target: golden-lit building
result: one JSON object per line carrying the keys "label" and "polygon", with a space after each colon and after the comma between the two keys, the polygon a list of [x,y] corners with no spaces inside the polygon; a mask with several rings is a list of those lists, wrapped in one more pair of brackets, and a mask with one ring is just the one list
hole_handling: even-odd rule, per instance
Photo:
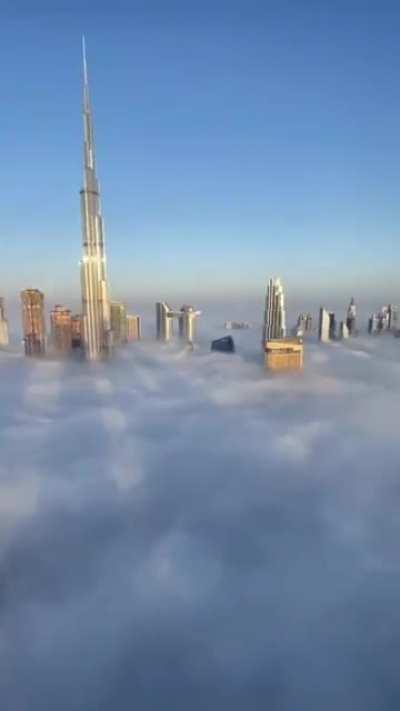
{"label": "golden-lit building", "polygon": [[50,314],[51,342],[54,349],[58,352],[63,354],[67,354],[71,351],[72,345],[72,320],[71,311],[63,306],[59,305],[56,305]]}
{"label": "golden-lit building", "polygon": [[303,369],[304,349],[302,339],[298,338],[282,338],[270,340],[265,342],[265,367],[270,370],[275,371],[292,371]]}
{"label": "golden-lit building", "polygon": [[26,356],[37,356],[44,355],[46,347],[46,336],[44,306],[44,294],[37,289],[27,289],[21,292],[23,336]]}
{"label": "golden-lit building", "polygon": [[134,315],[129,315],[129,313],[126,317],[126,336],[128,342],[136,341],[141,339],[141,321],[140,316]]}

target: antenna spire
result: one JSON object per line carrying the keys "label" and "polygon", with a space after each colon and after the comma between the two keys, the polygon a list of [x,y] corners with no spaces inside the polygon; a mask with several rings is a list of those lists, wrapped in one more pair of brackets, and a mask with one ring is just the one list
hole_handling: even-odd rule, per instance
{"label": "antenna spire", "polygon": [[84,82],[86,86],[88,83],[87,61],[86,54],[86,44],[85,37],[86,36],[82,35],[82,46],[83,66],[83,72]]}

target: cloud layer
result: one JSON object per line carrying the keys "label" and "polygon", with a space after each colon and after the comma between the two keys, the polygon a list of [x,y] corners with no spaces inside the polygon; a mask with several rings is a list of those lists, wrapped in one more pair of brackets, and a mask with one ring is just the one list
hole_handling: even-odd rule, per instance
{"label": "cloud layer", "polygon": [[317,711],[399,709],[398,651],[400,644],[400,564],[398,548],[400,533],[399,433],[400,341],[388,338],[357,339],[351,345],[308,346],[305,373],[284,377],[265,376],[257,356],[256,332],[239,333],[239,354],[229,356],[200,349],[192,354],[150,343],[129,347],[112,363],[90,367],[86,364],[29,361],[12,354],[0,354],[1,399],[0,408],[0,698],[8,711],[187,710]]}

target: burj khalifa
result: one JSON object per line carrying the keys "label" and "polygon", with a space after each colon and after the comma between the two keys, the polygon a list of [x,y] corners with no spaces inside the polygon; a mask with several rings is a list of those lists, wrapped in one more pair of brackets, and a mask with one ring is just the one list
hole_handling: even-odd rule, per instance
{"label": "burj khalifa", "polygon": [[82,226],[83,232],[83,256],[81,262],[81,282],[82,296],[83,346],[85,357],[89,360],[96,360],[106,357],[110,352],[112,345],[112,335],[110,321],[110,304],[108,290],[103,222],[98,181],[96,175],[96,170],[92,112],[90,99],[85,44],[83,38],[83,78],[84,82],[83,93],[84,147],[84,186],[81,192]]}

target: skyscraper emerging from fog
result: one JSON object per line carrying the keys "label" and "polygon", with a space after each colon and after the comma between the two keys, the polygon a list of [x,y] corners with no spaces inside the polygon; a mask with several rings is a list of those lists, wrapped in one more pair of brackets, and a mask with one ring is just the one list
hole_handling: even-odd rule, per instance
{"label": "skyscraper emerging from fog", "polygon": [[9,339],[8,322],[6,317],[4,299],[0,296],[0,347],[9,345]]}
{"label": "skyscraper emerging from fog", "polygon": [[54,349],[60,354],[67,355],[72,350],[72,316],[70,310],[60,305],[56,305],[50,314],[50,322],[51,342]]}
{"label": "skyscraper emerging from fog", "polygon": [[112,346],[112,335],[110,319],[110,308],[107,279],[103,221],[101,213],[99,186],[96,174],[95,152],[92,113],[89,89],[85,45],[83,39],[83,64],[84,86],[83,107],[84,129],[84,186],[81,192],[81,201],[83,232],[83,254],[81,265],[83,348],[87,359],[96,360],[108,354]]}
{"label": "skyscraper emerging from fog", "polygon": [[263,343],[275,339],[286,338],[286,320],[284,292],[282,284],[279,278],[277,279],[269,279],[267,286],[264,317],[263,339]]}
{"label": "skyscraper emerging from fog", "polygon": [[27,289],[21,292],[22,312],[23,338],[26,356],[39,356],[44,355],[46,346],[46,336],[44,306],[44,297],[43,293],[36,289]]}

